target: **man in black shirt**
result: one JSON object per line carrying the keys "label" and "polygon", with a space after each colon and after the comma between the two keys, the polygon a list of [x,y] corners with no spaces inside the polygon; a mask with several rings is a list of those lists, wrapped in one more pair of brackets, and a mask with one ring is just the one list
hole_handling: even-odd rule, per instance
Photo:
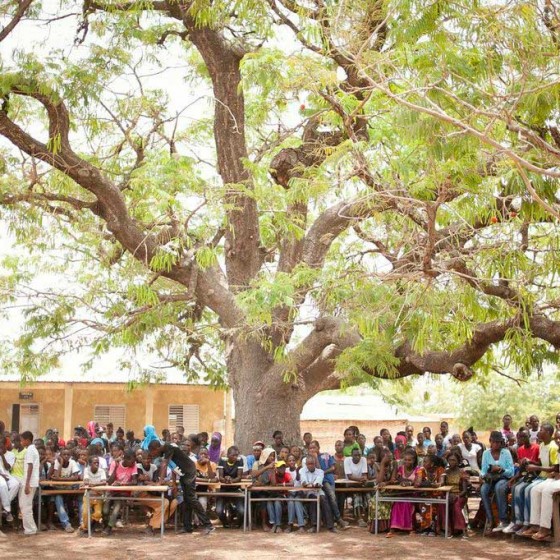
{"label": "man in black shirt", "polygon": [[[222,485],[221,491],[226,492],[239,493],[240,488],[236,485],[241,482],[243,471],[243,460],[239,458],[239,449],[235,446],[231,446],[227,451],[227,459],[221,459],[218,464],[218,474],[219,480]],[[216,508],[216,512],[224,527],[228,527],[227,502],[229,498],[221,497],[217,499]],[[243,498],[236,498],[234,502],[236,510],[238,527],[243,524],[244,514],[244,502]]]}
{"label": "man in black shirt", "polygon": [[192,515],[193,510],[204,527],[204,534],[210,534],[214,529],[204,509],[197,498],[195,493],[196,465],[186,454],[177,447],[170,444],[161,445],[160,441],[151,441],[148,447],[150,457],[154,458],[163,456],[165,460],[162,464],[160,473],[160,478],[165,478],[165,471],[167,467],[167,463],[171,461],[176,465],[175,471],[180,477],[180,482],[183,493],[184,512],[183,517],[183,530],[180,532],[192,533]]}

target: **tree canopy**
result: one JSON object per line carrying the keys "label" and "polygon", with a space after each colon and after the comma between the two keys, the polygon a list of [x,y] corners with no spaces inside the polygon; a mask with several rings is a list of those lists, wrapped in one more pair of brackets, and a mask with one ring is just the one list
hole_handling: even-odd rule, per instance
{"label": "tree canopy", "polygon": [[[90,360],[114,347],[147,348],[191,379],[203,375],[215,385],[229,383],[235,394],[269,405],[263,395],[273,392],[282,403],[294,398],[297,410],[316,391],[367,380],[400,379],[420,373],[451,374],[462,381],[510,366],[525,376],[557,360],[560,345],[559,238],[559,17],[553,0],[508,2],[388,0],[222,0],[62,1],[50,15],[48,2],[18,0],[2,6],[0,112],[1,157],[0,213],[26,258],[5,260],[2,281],[3,305],[26,303],[24,328],[9,340],[2,355],[5,367],[33,377],[56,365],[61,353],[87,347]],[[42,275],[66,278],[44,290],[36,280]],[[151,377],[158,371],[143,367],[142,373]]]}

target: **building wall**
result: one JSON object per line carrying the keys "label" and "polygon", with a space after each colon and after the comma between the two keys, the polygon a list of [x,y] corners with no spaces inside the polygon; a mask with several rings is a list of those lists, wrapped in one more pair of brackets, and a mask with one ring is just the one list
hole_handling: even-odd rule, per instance
{"label": "building wall", "polygon": [[[0,382],[0,419],[6,423],[7,429],[12,429],[12,404],[36,404],[40,406],[39,435],[45,434],[46,429],[56,427],[64,439],[70,438],[76,425],[84,426],[93,419],[96,405],[124,405],[126,412],[126,424],[123,428],[134,430],[136,436],[141,438],[143,427],[147,424],[153,424],[159,432],[168,425],[169,405],[182,405],[197,404],[199,408],[199,430],[209,432],[218,431],[224,434],[224,446],[233,445],[233,421],[230,394],[201,385],[154,385],[128,390],[125,383],[52,383],[40,382],[21,388],[17,382]],[[404,418],[388,420],[301,420],[301,432],[311,432],[325,450],[333,450],[335,441],[342,438],[344,429],[355,424],[367,437],[367,446],[373,445],[373,438],[383,428],[389,429],[393,437],[409,423],[413,425],[416,433],[428,424],[435,435],[439,429],[439,420],[416,422]],[[34,393],[31,400],[20,400],[20,393]],[[456,430],[450,424],[451,434]]]}
{"label": "building wall", "polygon": [[163,385],[154,390],[153,425],[158,426],[167,425],[168,417],[168,409],[169,405],[183,404],[199,404],[199,431],[207,431],[210,435],[214,431],[225,432],[225,417],[226,413],[225,406],[225,401],[230,397],[224,391],[218,390],[212,390],[205,386],[198,386],[194,385],[190,386],[188,391],[182,391],[178,392],[176,386],[171,387]]}
{"label": "building wall", "polygon": [[[86,426],[87,422],[93,419],[96,405],[125,405],[125,429],[132,429],[141,439],[143,427],[147,424],[153,424],[159,432],[168,425],[169,405],[178,405],[199,404],[199,431],[224,431],[226,415],[226,393],[200,385],[153,385],[128,390],[127,385],[119,383],[37,383],[21,388],[17,382],[1,382],[0,387],[0,419],[6,423],[7,429],[12,429],[12,415],[13,405],[35,404],[40,406],[39,435],[45,434],[46,429],[56,427],[64,439],[70,438],[76,425]],[[32,399],[20,400],[20,393],[33,393]]]}
{"label": "building wall", "polygon": [[[49,387],[46,383],[41,387],[29,387],[21,388],[18,383],[7,383],[0,383],[0,419],[6,423],[7,429],[12,429],[12,412],[14,404],[24,405],[31,404],[38,404],[40,408],[39,425],[39,432],[43,434],[47,428],[57,426],[61,431],[64,423],[64,384],[53,384]],[[27,393],[32,392],[34,397],[30,400],[19,400],[20,393]]]}

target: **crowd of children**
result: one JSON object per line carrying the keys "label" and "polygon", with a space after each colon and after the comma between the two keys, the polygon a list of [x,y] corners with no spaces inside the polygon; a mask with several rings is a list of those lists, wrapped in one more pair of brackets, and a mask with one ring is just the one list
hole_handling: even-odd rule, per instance
{"label": "crowd of children", "polygon": [[[142,440],[136,438],[134,432],[90,421],[86,428],[77,427],[71,441],[61,441],[57,430],[48,430],[44,438],[34,439],[30,432],[10,433],[0,421],[0,498],[3,528],[19,527],[25,535],[33,535],[42,530],[55,530],[57,525],[68,533],[87,534],[88,524],[106,536],[123,524],[122,500],[117,500],[109,487],[127,485],[139,487],[129,495],[131,503],[139,503],[146,516],[144,531],[150,535],[177,512],[182,516],[180,533],[190,533],[198,528],[208,534],[215,529],[211,519],[218,519],[223,527],[239,527],[243,524],[245,503],[240,488],[243,483],[256,487],[252,497],[262,497],[255,513],[265,532],[316,532],[317,526],[315,500],[320,500],[321,524],[332,533],[348,528],[350,519],[373,532],[376,518],[378,530],[390,537],[399,532],[414,532],[430,536],[443,534],[446,508],[441,504],[402,502],[375,502],[374,491],[388,492],[387,485],[407,486],[416,497],[429,489],[451,486],[448,523],[450,535],[467,537],[478,526],[487,534],[514,534],[542,542],[550,537],[554,493],[560,491],[560,413],[553,423],[541,422],[533,415],[516,432],[512,428],[512,417],[506,414],[501,428],[491,432],[487,448],[471,427],[460,434],[451,434],[447,423],[442,421],[435,437],[428,426],[416,435],[411,425],[393,436],[386,428],[368,444],[368,438],[354,425],[346,429],[343,438],[335,443],[333,454],[321,450],[319,442],[306,432],[302,446],[285,444],[282,432],[275,432],[269,445],[257,440],[246,456],[235,446],[223,449],[221,433],[185,435],[181,426],[174,433],[164,430],[159,436],[153,426],[145,426]],[[467,501],[475,486],[479,486],[481,506],[477,514],[469,516]],[[91,495],[90,508],[84,508],[83,487],[107,487]],[[151,495],[148,485],[167,485],[167,499],[162,503],[159,493]],[[37,491],[41,480],[42,486],[42,519],[38,519]],[[212,497],[211,490],[219,485],[221,496]],[[0,530],[0,539],[8,535]]]}

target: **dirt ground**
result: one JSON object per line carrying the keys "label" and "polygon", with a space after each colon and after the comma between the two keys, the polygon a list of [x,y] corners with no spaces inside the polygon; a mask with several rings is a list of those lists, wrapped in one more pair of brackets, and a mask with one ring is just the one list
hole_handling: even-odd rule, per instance
{"label": "dirt ground", "polygon": [[219,528],[209,536],[196,533],[189,535],[176,535],[171,529],[163,539],[142,535],[137,527],[116,530],[109,539],[96,535],[91,539],[80,537],[76,534],[67,534],[61,531],[45,532],[31,538],[8,532],[9,539],[0,539],[0,558],[36,559],[99,558],[106,560],[142,560],[152,558],[205,558],[235,560],[276,560],[279,556],[300,559],[339,558],[368,560],[372,558],[392,559],[437,560],[525,560],[529,558],[536,560],[558,560],[560,549],[555,549],[546,544],[534,543],[525,539],[497,536],[483,539],[478,534],[466,540],[457,538],[445,539],[440,537],[398,536],[388,540],[384,535],[374,536],[365,529],[354,527],[335,535],[325,532],[317,534],[271,534],[256,530],[249,533]]}

